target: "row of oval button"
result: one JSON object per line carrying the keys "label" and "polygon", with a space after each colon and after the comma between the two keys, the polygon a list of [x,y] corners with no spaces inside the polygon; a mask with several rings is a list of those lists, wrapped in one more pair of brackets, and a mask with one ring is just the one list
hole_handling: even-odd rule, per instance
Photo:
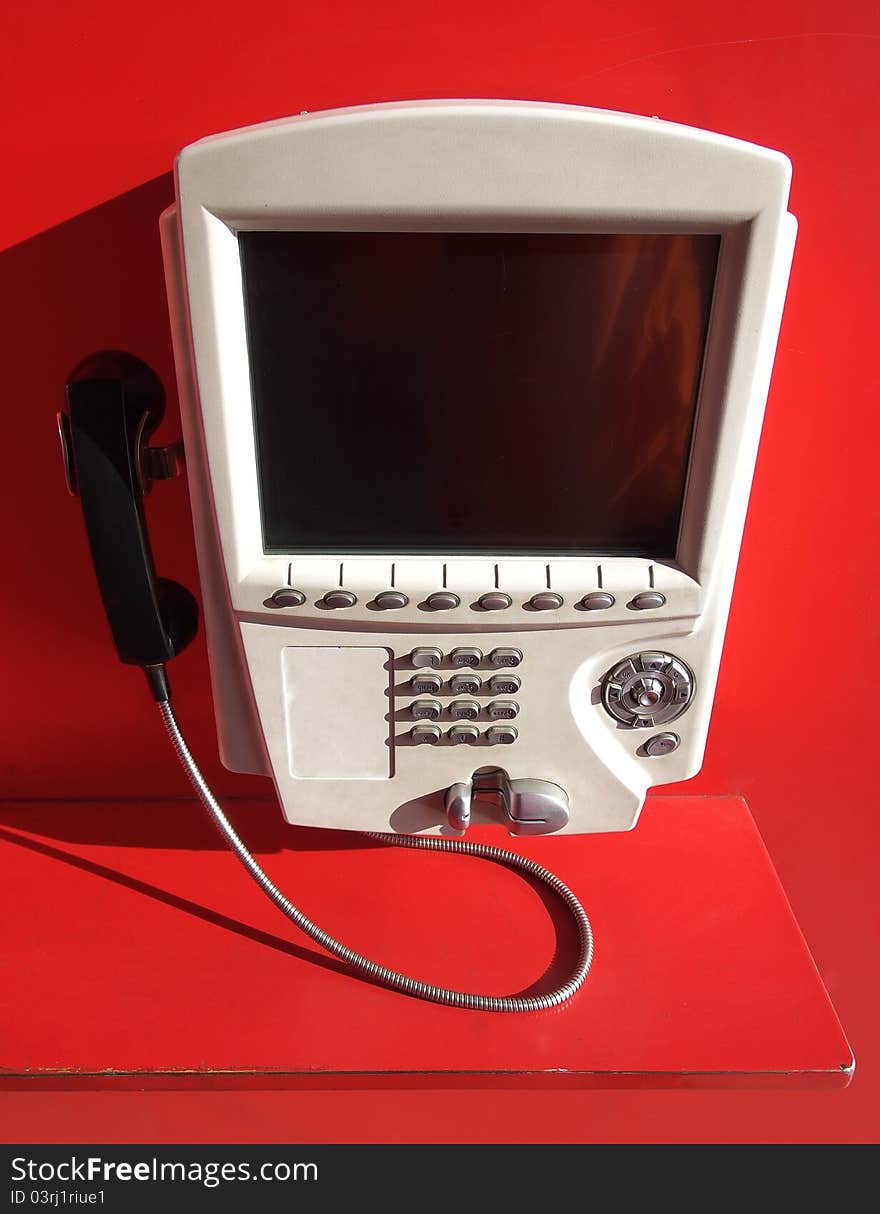
{"label": "row of oval button", "polygon": [[[487,688],[492,695],[508,695],[516,693],[522,684],[516,675],[509,674],[492,676],[485,685],[478,674],[469,671],[453,676],[449,682],[449,692],[454,695],[474,695],[482,692]],[[425,672],[412,676],[409,685],[415,695],[439,695],[444,682],[440,676],[432,672]]]}
{"label": "row of oval button", "polygon": [[[328,609],[344,609],[354,607],[359,600],[354,592],[339,588],[325,593],[318,605]],[[557,610],[565,604],[562,596],[552,590],[535,593],[525,605],[534,611]],[[378,593],[372,601],[378,610],[401,610],[409,604],[409,597],[401,591],[389,590]],[[505,610],[512,606],[513,600],[508,593],[496,590],[482,594],[475,605],[483,611]],[[616,596],[606,591],[593,591],[584,596],[576,606],[584,610],[606,610],[614,605]],[[438,591],[429,595],[424,604],[431,611],[451,610],[460,606],[460,596],[451,591]],[[282,587],[271,595],[272,604],[279,607],[300,607],[307,601],[303,592],[291,587]],[[652,590],[637,594],[628,605],[635,610],[652,610],[663,606],[667,600],[661,592]]]}
{"label": "row of oval button", "polygon": [[[482,736],[491,745],[500,745],[511,744],[517,740],[518,732],[513,725],[495,725],[488,728],[482,735],[475,725],[467,724],[458,724],[449,729],[446,736],[452,742],[456,744],[478,742]],[[441,731],[438,726],[431,724],[418,724],[411,729],[410,736],[413,743],[433,745],[441,741]]]}
{"label": "row of oval button", "polygon": [[[485,706],[485,713],[491,720],[513,720],[519,713],[519,704],[511,700],[496,700]],[[447,710],[451,718],[458,720],[474,720],[480,715],[482,705],[472,700],[456,700],[449,704]],[[443,707],[439,701],[428,699],[415,701],[410,707],[411,716],[416,719],[434,720],[440,717]]]}
{"label": "row of oval button", "polygon": [[[439,667],[443,659],[443,651],[435,646],[418,646],[411,651],[410,660],[413,666],[420,668],[430,667],[434,668]],[[491,666],[508,668],[519,666],[522,661],[522,653],[518,648],[501,646],[493,649],[487,657]],[[460,646],[453,649],[449,656],[451,664],[456,667],[476,667],[483,661],[484,655],[479,648],[472,646]]]}

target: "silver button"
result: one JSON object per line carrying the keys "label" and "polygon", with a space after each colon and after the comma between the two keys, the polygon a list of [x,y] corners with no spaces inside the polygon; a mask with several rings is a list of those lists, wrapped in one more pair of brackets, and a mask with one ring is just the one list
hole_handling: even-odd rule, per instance
{"label": "silver button", "polygon": [[620,682],[633,676],[636,674],[636,668],[632,659],[625,659],[615,666],[610,677],[616,682]]}
{"label": "silver button", "polygon": [[645,753],[650,757],[661,757],[670,753],[677,749],[680,743],[678,735],[671,733],[661,733],[649,739],[644,746]]}
{"label": "silver button", "polygon": [[511,744],[517,740],[518,733],[515,727],[511,725],[497,725],[489,728],[486,732],[487,741],[492,745],[500,744],[502,745]]}
{"label": "silver button", "polygon": [[450,728],[448,732],[448,737],[453,744],[465,744],[477,742],[479,737],[479,731],[476,726],[468,724],[459,724]]}
{"label": "silver button", "polygon": [[550,591],[545,591],[536,594],[529,600],[529,604],[533,609],[538,611],[553,610],[560,608],[563,604],[563,597],[557,593]]}
{"label": "silver button", "polygon": [[452,702],[449,706],[449,713],[453,719],[474,719],[479,716],[480,708],[477,702],[470,700],[458,700]]}
{"label": "silver button", "polygon": [[452,693],[458,695],[471,695],[476,694],[480,691],[482,684],[480,677],[472,673],[463,673],[454,676],[450,681],[449,686]]}
{"label": "silver button", "polygon": [[491,719],[508,720],[515,718],[519,712],[519,705],[514,701],[504,700],[498,700],[490,703],[487,708],[487,714]]}
{"label": "silver button", "polygon": [[271,600],[274,605],[280,607],[297,607],[303,605],[306,600],[304,594],[300,591],[290,587],[283,587],[275,591],[271,596]]}
{"label": "silver button", "polygon": [[492,591],[482,595],[478,601],[478,604],[481,609],[488,611],[501,610],[509,608],[513,602],[510,595],[502,591]]}
{"label": "silver button", "polygon": [[507,695],[516,693],[519,689],[521,685],[520,679],[514,675],[506,675],[496,675],[491,678],[488,685],[491,693],[494,694]]}
{"label": "silver button", "polygon": [[613,606],[615,602],[614,595],[606,591],[595,591],[589,593],[582,598],[579,605],[586,610],[604,610]]}
{"label": "silver button", "polygon": [[482,659],[483,655],[480,649],[472,647],[458,647],[453,649],[450,656],[453,667],[473,667],[478,666]]}
{"label": "silver button", "polygon": [[442,660],[442,652],[439,648],[433,647],[418,647],[412,650],[411,655],[412,664],[417,667],[438,667]]}
{"label": "silver button", "polygon": [[651,610],[661,608],[666,602],[666,597],[660,591],[647,591],[639,594],[634,597],[629,605],[633,610]]}
{"label": "silver button", "polygon": [[326,592],[322,600],[325,607],[333,609],[341,609],[353,607],[357,602],[357,597],[353,592],[339,589]]}
{"label": "silver button", "polygon": [[438,701],[425,699],[416,701],[411,706],[411,715],[416,719],[436,719],[440,716],[441,710],[441,705]]}
{"label": "silver button", "polygon": [[425,694],[430,695],[439,693],[442,685],[442,681],[440,677],[432,673],[422,673],[413,676],[410,682],[410,687],[415,694]]}
{"label": "silver button", "polygon": [[662,727],[678,717],[689,705],[694,693],[694,677],[683,661],[667,653],[647,651],[624,659],[612,668],[601,681],[601,702],[610,715],[627,728],[643,728]]}
{"label": "silver button", "polygon": [[425,601],[425,604],[429,610],[436,611],[449,610],[457,608],[460,604],[460,597],[452,591],[443,590],[435,592],[429,595]]}
{"label": "silver button", "polygon": [[439,726],[431,724],[420,724],[413,727],[410,734],[413,744],[422,744],[433,745],[440,741],[441,733]]}
{"label": "silver button", "polygon": [[394,590],[389,590],[377,594],[374,601],[376,606],[382,610],[389,610],[400,609],[407,606],[409,601],[407,595],[400,591]]}
{"label": "silver button", "polygon": [[497,667],[516,667],[522,662],[522,655],[521,651],[515,648],[499,647],[492,650],[489,656],[490,665]]}

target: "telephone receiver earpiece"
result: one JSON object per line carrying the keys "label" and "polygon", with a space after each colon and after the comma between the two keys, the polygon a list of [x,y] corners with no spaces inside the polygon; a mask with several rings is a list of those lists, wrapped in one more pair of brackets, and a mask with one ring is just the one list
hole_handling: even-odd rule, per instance
{"label": "telephone receiver earpiece", "polygon": [[148,448],[147,441],[163,417],[165,399],[162,384],[151,368],[131,354],[107,350],[88,357],[73,370],[66,383],[67,412],[57,414],[67,486],[81,503],[94,568],[108,621],[119,658],[124,663],[159,670],[194,639],[198,624],[198,606],[192,594],[179,583],[156,576],[141,500],[153,480],[175,475],[182,467],[181,448]]}

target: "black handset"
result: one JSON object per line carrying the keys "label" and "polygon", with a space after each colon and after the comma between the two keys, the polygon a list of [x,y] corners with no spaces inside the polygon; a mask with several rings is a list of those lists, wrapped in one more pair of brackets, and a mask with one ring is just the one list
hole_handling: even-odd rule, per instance
{"label": "black handset", "polygon": [[57,415],[69,489],[80,498],[93,563],[108,621],[120,661],[144,668],[156,699],[168,698],[163,664],[186,647],[196,635],[199,609],[192,594],[179,583],[156,575],[141,501],[152,477],[168,475],[174,462],[155,457],[157,452],[146,445],[162,418],[165,400],[162,384],[150,367],[130,354],[108,350],[88,357],[73,370],[65,387],[69,413]]}

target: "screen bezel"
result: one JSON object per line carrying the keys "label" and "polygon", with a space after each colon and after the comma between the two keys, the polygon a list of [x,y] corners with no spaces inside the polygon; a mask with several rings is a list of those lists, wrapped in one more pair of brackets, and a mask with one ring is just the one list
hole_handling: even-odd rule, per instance
{"label": "screen bezel", "polygon": [[266,579],[270,558],[263,553],[238,238],[241,230],[712,233],[722,239],[675,560],[670,562],[698,584],[708,583],[731,535],[741,534],[794,227],[785,209],[791,167],[782,155],[713,134],[632,116],[544,103],[452,101],[401,103],[308,115],[203,141],[187,149],[178,162],[178,193],[193,353],[216,516],[229,583],[249,602],[245,588]]}

